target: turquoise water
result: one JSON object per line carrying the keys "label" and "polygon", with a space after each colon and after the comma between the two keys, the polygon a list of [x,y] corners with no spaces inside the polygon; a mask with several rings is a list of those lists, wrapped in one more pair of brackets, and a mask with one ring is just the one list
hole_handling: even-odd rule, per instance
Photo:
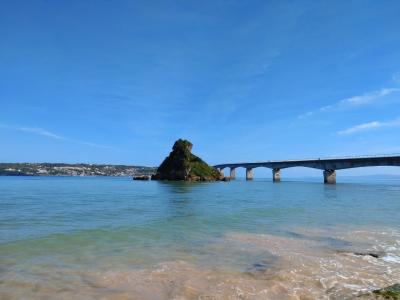
{"label": "turquoise water", "polygon": [[[249,182],[242,180],[212,183],[158,182],[133,181],[129,178],[108,177],[0,177],[0,227],[1,289],[4,297],[19,299],[21,296],[38,299],[59,293],[60,298],[78,297],[90,299],[100,296],[117,298],[122,292],[124,297],[146,298],[146,293],[124,286],[115,286],[115,280],[103,282],[94,277],[112,271],[138,282],[143,277],[148,277],[150,298],[169,299],[172,292],[155,278],[153,272],[163,263],[175,263],[168,273],[172,281],[201,270],[219,278],[221,282],[244,276],[238,287],[247,282],[248,271],[262,261],[262,272],[281,272],[297,262],[287,262],[291,254],[304,255],[317,248],[321,259],[333,251],[361,247],[392,252],[384,268],[396,267],[400,240],[400,180],[351,179],[336,185],[325,185],[318,182],[288,181],[274,184],[268,179]],[[230,297],[229,291],[211,290],[203,286],[191,294],[178,283],[173,289],[178,296],[185,298],[198,297],[204,293],[217,297]],[[289,256],[285,257],[268,246],[281,242]],[[297,249],[297,244],[305,242],[310,244],[315,243],[314,248]],[[255,278],[253,290],[261,289],[259,278]],[[281,294],[290,297],[291,289],[289,284]],[[387,282],[376,277],[377,281],[364,289]],[[261,238],[275,241],[261,247]],[[356,240],[350,232],[359,232],[363,239]],[[318,271],[318,267],[311,262],[309,266]],[[397,273],[392,273],[392,280],[397,279]],[[305,294],[314,292],[309,286]],[[184,268],[176,263],[191,265]],[[285,267],[278,268],[277,260]],[[330,294],[322,288],[321,293]],[[299,241],[291,246],[291,241]],[[196,281],[193,286],[201,285]]]}

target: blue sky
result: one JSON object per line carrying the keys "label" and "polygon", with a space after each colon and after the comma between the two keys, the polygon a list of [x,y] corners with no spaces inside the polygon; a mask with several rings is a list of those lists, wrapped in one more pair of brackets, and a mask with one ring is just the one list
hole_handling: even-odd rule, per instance
{"label": "blue sky", "polygon": [[[194,152],[213,164],[228,162],[367,154],[400,153],[400,1],[358,1],[2,1],[0,13],[0,137],[1,143],[0,162],[77,162],[158,165],[178,137],[186,138],[194,142]],[[387,172],[399,172],[390,167]]]}

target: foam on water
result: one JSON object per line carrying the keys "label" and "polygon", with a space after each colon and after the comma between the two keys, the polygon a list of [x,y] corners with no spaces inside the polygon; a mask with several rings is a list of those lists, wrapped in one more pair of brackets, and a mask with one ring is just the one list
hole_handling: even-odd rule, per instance
{"label": "foam on water", "polygon": [[387,255],[381,259],[385,260],[383,261],[390,262],[399,263],[400,265],[400,257],[395,255]]}

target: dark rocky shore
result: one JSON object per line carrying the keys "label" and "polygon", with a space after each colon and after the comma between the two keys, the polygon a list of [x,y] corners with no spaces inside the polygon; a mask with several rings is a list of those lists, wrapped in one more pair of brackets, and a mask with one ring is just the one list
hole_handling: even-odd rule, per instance
{"label": "dark rocky shore", "polygon": [[353,299],[358,299],[362,300],[363,299],[367,300],[367,299],[396,300],[400,300],[400,284],[393,284],[395,285],[388,286],[380,289],[374,290],[371,292],[365,294],[361,294]]}

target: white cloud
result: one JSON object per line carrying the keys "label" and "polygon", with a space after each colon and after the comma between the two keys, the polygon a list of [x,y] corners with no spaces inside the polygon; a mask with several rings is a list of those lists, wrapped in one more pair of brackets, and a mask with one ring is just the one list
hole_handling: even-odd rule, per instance
{"label": "white cloud", "polygon": [[391,127],[400,126],[400,118],[395,120],[385,122],[375,121],[370,122],[357,125],[338,132],[336,133],[339,135],[348,135],[364,131],[385,127]]}
{"label": "white cloud", "polygon": [[400,90],[400,89],[396,88],[385,88],[378,91],[376,91],[362,95],[348,98],[342,100],[336,105],[340,107],[343,106],[358,106],[370,103],[380,98],[391,94],[395,92],[399,92]]}
{"label": "white cloud", "polygon": [[389,95],[396,92],[400,92],[400,88],[384,88],[377,91],[370,92],[362,95],[359,95],[343,99],[331,105],[325,106],[313,111],[308,112],[298,116],[299,119],[303,119],[311,116],[315,114],[340,109],[346,109],[366,105],[372,103],[381,98]]}
{"label": "white cloud", "polygon": [[84,145],[97,148],[109,149],[113,149],[113,147],[107,145],[103,145],[86,141],[83,141],[64,137],[49,131],[42,128],[35,127],[17,126],[9,125],[0,123],[0,127],[4,128],[8,128],[14,130],[31,133],[37,135],[43,136],[49,138],[57,140],[60,140],[73,143],[78,144]]}

